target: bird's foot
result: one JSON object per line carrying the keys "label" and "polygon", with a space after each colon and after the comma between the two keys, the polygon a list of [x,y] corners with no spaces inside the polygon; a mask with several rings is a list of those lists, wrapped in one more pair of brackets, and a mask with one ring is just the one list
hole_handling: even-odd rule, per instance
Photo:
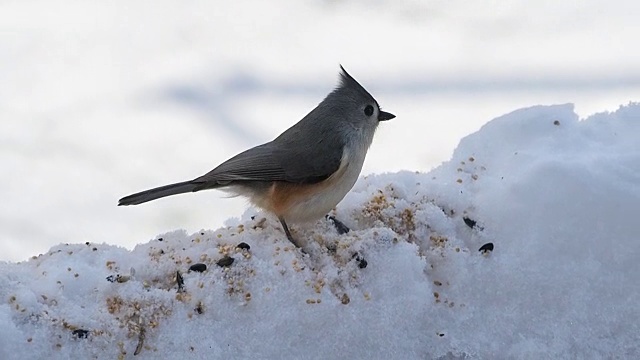
{"label": "bird's foot", "polygon": [[303,249],[301,245],[294,239],[283,217],[279,218],[280,221],[287,238],[292,244],[298,248],[304,253],[306,253]]}
{"label": "bird's foot", "polygon": [[337,231],[340,235],[348,233],[350,230],[345,224],[340,221],[336,219],[336,217],[330,215],[326,215],[325,218],[330,221],[331,221]]}

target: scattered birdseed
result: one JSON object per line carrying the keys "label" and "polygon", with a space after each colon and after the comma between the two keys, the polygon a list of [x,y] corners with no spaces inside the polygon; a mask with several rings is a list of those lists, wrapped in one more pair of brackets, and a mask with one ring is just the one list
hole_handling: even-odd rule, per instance
{"label": "scattered birdseed", "polygon": [[189,267],[189,271],[199,272],[203,272],[206,271],[207,267],[206,264],[201,263],[198,263],[194,264]]}
{"label": "scattered birdseed", "polygon": [[353,257],[358,264],[359,269],[363,269],[367,267],[368,263],[365,259],[356,252],[356,253],[353,254],[352,259]]}
{"label": "scattered birdseed", "polygon": [[231,257],[227,256],[226,256],[218,260],[216,264],[221,267],[228,267],[232,265],[235,259]]}
{"label": "scattered birdseed", "polygon": [[348,295],[346,293],[342,295],[341,299],[341,303],[345,305],[349,304],[350,303],[350,299]]}
{"label": "scattered birdseed", "polygon": [[489,242],[491,243],[487,243],[481,246],[479,250],[483,255],[485,255],[493,251],[494,247],[493,243]]}
{"label": "scattered birdseed", "polygon": [[138,355],[142,351],[144,343],[145,337],[145,328],[141,326],[138,338],[138,343],[134,352],[134,355]]}
{"label": "scattered birdseed", "polygon": [[124,283],[130,280],[131,278],[131,276],[127,275],[119,275],[118,277],[117,275],[116,281],[119,283]]}
{"label": "scattered birdseed", "polygon": [[87,338],[89,334],[89,332],[88,330],[80,329],[75,329],[77,330],[73,330],[72,333],[76,338]]}
{"label": "scattered birdseed", "polygon": [[242,242],[240,243],[235,247],[243,250],[250,250],[250,245],[246,244],[248,243]]}
{"label": "scattered birdseed", "polygon": [[252,227],[254,230],[260,228],[260,229],[264,229],[266,221],[267,221],[266,217],[263,217]]}
{"label": "scattered birdseed", "polygon": [[194,310],[197,314],[203,314],[204,312],[204,306],[202,302],[198,302],[198,303]]}
{"label": "scattered birdseed", "polygon": [[178,285],[178,289],[177,292],[180,293],[184,291],[184,280],[182,276],[178,270],[176,273],[176,280]]}
{"label": "scattered birdseed", "polygon": [[476,221],[469,218],[465,216],[463,219],[464,223],[469,227],[473,229],[474,228],[476,227],[477,223]]}

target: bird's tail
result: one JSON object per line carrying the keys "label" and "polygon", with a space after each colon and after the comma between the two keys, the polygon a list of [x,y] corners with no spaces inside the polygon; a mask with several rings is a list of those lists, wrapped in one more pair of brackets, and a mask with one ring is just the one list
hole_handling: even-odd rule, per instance
{"label": "bird's tail", "polygon": [[173,195],[196,191],[202,189],[201,184],[195,183],[192,181],[188,181],[167,185],[152,189],[130,195],[120,199],[118,203],[119,206],[124,205],[136,205],[160,198]]}

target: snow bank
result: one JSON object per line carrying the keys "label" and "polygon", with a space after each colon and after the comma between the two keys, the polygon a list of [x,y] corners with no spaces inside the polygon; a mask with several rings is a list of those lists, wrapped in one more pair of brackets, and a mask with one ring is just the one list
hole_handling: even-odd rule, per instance
{"label": "snow bank", "polygon": [[[306,358],[315,359],[360,358],[640,358],[640,249],[636,223],[640,208],[640,104],[630,104],[613,113],[601,113],[580,122],[571,105],[540,106],[519,110],[494,120],[461,141],[451,160],[429,173],[407,172],[362,177],[335,213],[353,230],[340,236],[327,220],[294,229],[294,236],[310,240],[306,255],[290,245],[276,220],[253,208],[238,219],[229,220],[225,228],[189,234],[180,231],[164,234],[130,251],[105,244],[62,244],[24,263],[0,263],[0,358],[134,358],[146,359],[165,358]],[[484,255],[477,250],[486,243],[494,243],[494,251]],[[196,262],[208,266],[205,272],[188,271]],[[233,258],[233,264],[223,267],[216,264],[225,257]]]}

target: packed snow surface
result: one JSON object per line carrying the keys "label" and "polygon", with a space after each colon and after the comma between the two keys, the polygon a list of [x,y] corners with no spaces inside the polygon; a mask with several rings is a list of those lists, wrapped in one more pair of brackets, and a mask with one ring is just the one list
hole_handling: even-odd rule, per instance
{"label": "packed snow surface", "polygon": [[[640,358],[640,242],[637,225],[640,207],[640,104],[629,104],[612,113],[600,113],[580,121],[572,105],[538,106],[519,110],[493,120],[461,141],[450,160],[428,173],[406,171],[362,177],[333,214],[353,230],[340,236],[329,220],[293,227],[293,235],[307,242],[304,252],[290,245],[276,219],[258,210],[249,208],[240,219],[227,220],[226,227],[189,234],[178,229],[130,250],[102,243],[60,244],[47,253],[19,263],[0,263],[0,359],[54,358],[160,358],[305,359],[478,358],[485,359]],[[195,264],[206,264],[206,271],[188,271]],[[492,253],[478,251],[489,242],[494,246]]]}

